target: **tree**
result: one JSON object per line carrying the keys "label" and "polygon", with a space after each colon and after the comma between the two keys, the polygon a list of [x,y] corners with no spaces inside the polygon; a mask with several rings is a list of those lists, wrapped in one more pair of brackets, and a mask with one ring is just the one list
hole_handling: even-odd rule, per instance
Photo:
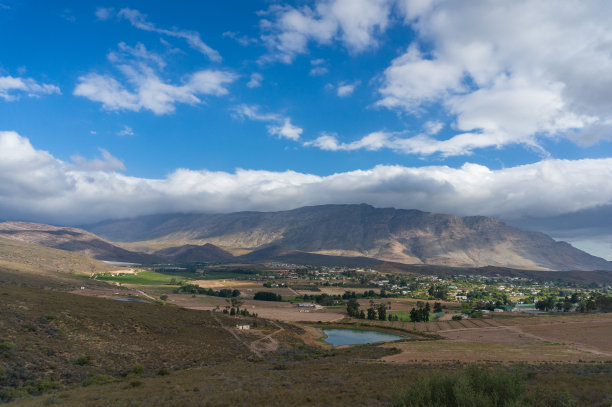
{"label": "tree", "polygon": [[442,307],[441,303],[437,302],[434,303],[433,312],[436,313],[442,312]]}
{"label": "tree", "polygon": [[372,307],[371,307],[367,309],[367,319],[370,320],[375,320],[376,318],[376,310]]}
{"label": "tree", "polygon": [[347,312],[349,316],[358,318],[359,314],[359,308],[360,306],[358,302],[355,298],[350,298],[347,304]]}
{"label": "tree", "polygon": [[383,303],[377,305],[378,315],[379,320],[383,320],[382,321],[386,320],[386,305]]}
{"label": "tree", "polygon": [[231,306],[236,308],[236,312],[238,313],[240,309],[240,307],[243,303],[243,301],[236,297],[232,297],[230,300],[230,302]]}

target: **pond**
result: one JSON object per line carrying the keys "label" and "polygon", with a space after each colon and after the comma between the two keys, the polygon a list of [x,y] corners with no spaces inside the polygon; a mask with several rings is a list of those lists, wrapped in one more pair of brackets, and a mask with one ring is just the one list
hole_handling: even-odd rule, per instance
{"label": "pond", "polygon": [[406,338],[402,336],[371,330],[361,330],[334,328],[332,329],[324,329],[323,331],[327,336],[326,341],[334,346],[349,345],[373,343],[397,340]]}

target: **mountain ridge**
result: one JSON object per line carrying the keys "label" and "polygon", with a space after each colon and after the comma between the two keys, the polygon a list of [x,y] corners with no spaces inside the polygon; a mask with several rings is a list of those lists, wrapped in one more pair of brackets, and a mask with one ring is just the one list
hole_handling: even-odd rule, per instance
{"label": "mountain ridge", "polygon": [[355,255],[408,264],[424,264],[466,267],[494,266],[541,270],[612,270],[612,263],[579,250],[564,242],[558,242],[543,233],[519,230],[496,219],[482,216],[469,216],[465,217],[427,212],[411,209],[378,208],[365,204],[309,206],[286,211],[268,212],[238,212],[226,214],[174,214],[152,215],[122,220],[112,220],[82,226],[87,230],[115,242],[151,242],[170,246],[176,241],[199,245],[210,243],[223,249],[240,248],[254,250],[272,246],[279,246],[298,251],[323,254]]}
{"label": "mountain ridge", "polygon": [[46,247],[84,254],[91,258],[108,261],[142,263],[149,263],[158,262],[159,258],[143,253],[129,251],[101,238],[93,233],[78,228],[68,227],[61,227],[29,222],[8,221],[0,223],[0,237],[35,244]]}

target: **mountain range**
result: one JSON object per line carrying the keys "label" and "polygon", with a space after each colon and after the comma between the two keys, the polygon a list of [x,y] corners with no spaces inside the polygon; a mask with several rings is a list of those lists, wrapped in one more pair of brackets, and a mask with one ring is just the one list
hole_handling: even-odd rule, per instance
{"label": "mountain range", "polygon": [[[176,214],[154,215],[118,220],[112,220],[81,226],[86,230],[107,240],[134,249],[144,250],[156,256],[166,257],[186,245],[199,246],[210,244],[234,254],[244,254],[254,250],[276,247],[315,254],[334,256],[363,257],[402,263],[468,267],[494,266],[538,270],[611,270],[612,263],[584,252],[564,242],[558,242],[543,233],[518,230],[496,219],[482,216],[459,216],[390,208],[375,208],[369,205],[322,205],[275,212],[241,212],[225,214]],[[196,250],[193,246],[182,251]]]}

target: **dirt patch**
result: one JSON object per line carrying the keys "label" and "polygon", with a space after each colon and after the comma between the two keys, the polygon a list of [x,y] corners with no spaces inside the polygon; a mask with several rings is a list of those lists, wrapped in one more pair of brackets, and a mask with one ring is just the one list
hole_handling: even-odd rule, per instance
{"label": "dirt patch", "polygon": [[382,346],[399,348],[402,352],[398,354],[384,357],[383,361],[395,363],[437,363],[454,361],[463,362],[528,362],[532,363],[553,362],[577,362],[581,360],[592,361],[600,361],[611,360],[604,356],[585,352],[568,346],[536,341],[532,342],[526,341],[521,344],[513,344],[486,342],[465,342],[454,340],[441,340],[437,341],[419,341],[389,344]]}
{"label": "dirt patch", "polygon": [[577,347],[586,350],[590,350],[598,352],[602,352],[612,357],[612,318],[598,317],[584,320],[572,320],[555,322],[537,325],[517,326],[518,330],[552,342],[562,343]]}

